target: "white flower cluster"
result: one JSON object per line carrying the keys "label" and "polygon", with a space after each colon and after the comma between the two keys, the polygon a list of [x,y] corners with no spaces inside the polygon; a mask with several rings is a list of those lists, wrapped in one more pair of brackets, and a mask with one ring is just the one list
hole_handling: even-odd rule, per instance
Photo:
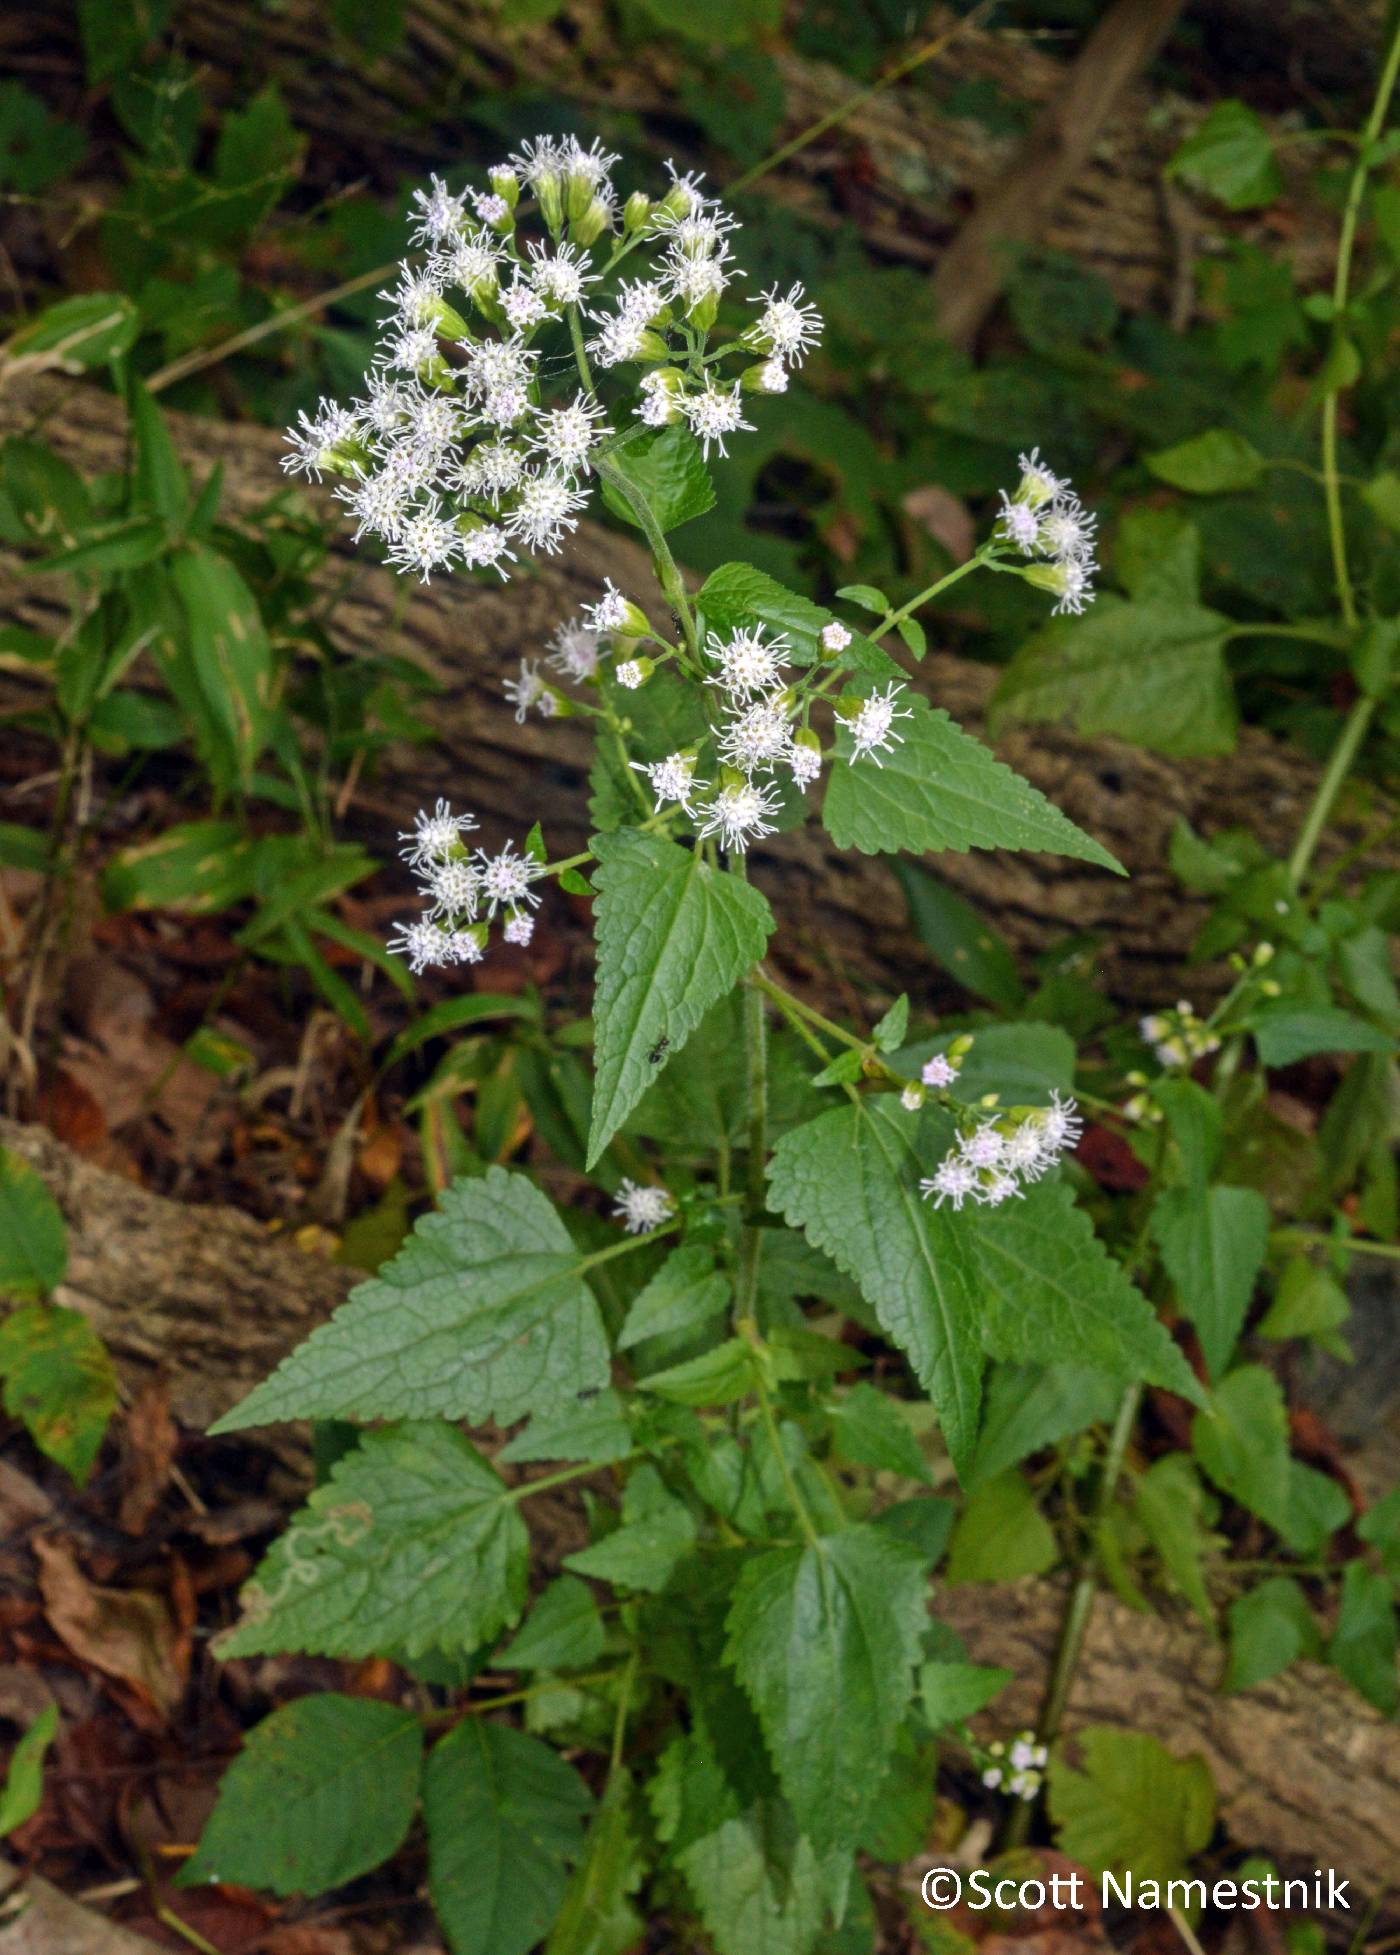
{"label": "white flower cluster", "polygon": [[1022,477],[1013,496],[1001,491],[1002,510],[997,524],[1001,537],[1025,555],[1039,560],[1024,572],[1028,580],[1056,595],[1055,613],[1081,614],[1093,598],[1092,580],[1097,568],[1095,553],[1096,516],[1086,510],[1066,479],[1058,478],[1040,459],[1036,449],[1018,458]]}
{"label": "white flower cluster", "polygon": [[426,905],[421,917],[400,926],[387,948],[406,957],[415,975],[431,966],[480,963],[489,939],[489,925],[504,912],[503,940],[525,946],[531,941],[538,898],[530,886],[543,872],[542,864],[509,843],[496,855],[469,849],[463,838],[478,826],[471,813],[453,814],[450,803],[440,798],[433,812],[419,811],[413,832],[401,836],[403,855],[418,877]]}
{"label": "white flower cluster", "polygon": [[[356,539],[371,533],[386,545],[389,563],[423,577],[448,567],[493,568],[504,578],[520,551],[554,553],[577,526],[599,449],[613,438],[583,355],[575,356],[585,318],[598,330],[587,346],[601,369],[638,364],[633,412],[649,427],[684,418],[708,451],[742,428],[744,394],[779,392],[820,335],[820,321],[799,287],[764,294],[758,319],[707,354],[721,293],[735,273],[728,240],[735,222],[688,177],[676,176],[657,204],[636,192],[621,208],[610,174],[619,158],[569,139],[540,136],[490,172],[488,189],[453,193],[437,178],[416,194],[414,241],[422,256],[402,263],[398,285],[381,295],[390,308],[362,398],[347,406],[324,400],[289,433],[288,470],[343,478],[338,494],[356,519]],[[622,281],[613,276],[638,249],[650,253],[645,276]],[[533,207],[544,236],[523,237],[518,220]],[[732,358],[749,362],[736,377],[723,377],[716,363]],[[605,305],[594,288],[614,287]]]}
{"label": "white flower cluster", "polygon": [[[961,1069],[961,1060],[956,1052],[933,1055],[922,1067],[920,1081],[910,1081],[901,1091],[901,1103],[907,1111],[918,1111],[924,1106],[929,1089],[942,1090],[954,1084]],[[960,1042],[964,1054],[971,1044],[970,1037]]]}
{"label": "white flower cluster", "polygon": [[622,1221],[627,1234],[643,1234],[660,1227],[669,1220],[675,1210],[675,1200],[665,1187],[635,1183],[627,1178],[622,1178],[613,1211],[614,1217]]}
{"label": "white flower cluster", "polygon": [[1083,1131],[1074,1100],[1052,1093],[1049,1107],[1013,1109],[1004,1116],[990,1116],[959,1134],[959,1139],[929,1177],[920,1181],[921,1195],[934,1198],[938,1208],[947,1200],[956,1212],[968,1199],[992,1207],[1023,1193],[1023,1184],[1037,1181],[1077,1144]]}
{"label": "white flower cluster", "polygon": [[995,1741],[987,1747],[988,1762],[981,1775],[982,1784],[992,1790],[1003,1790],[1009,1795],[1030,1803],[1038,1794],[1048,1757],[1047,1747],[1035,1742],[1033,1733],[1025,1730],[1008,1747],[1001,1741]]}
{"label": "white flower cluster", "polygon": [[1188,1001],[1181,1000],[1173,1010],[1149,1015],[1140,1020],[1139,1029],[1143,1040],[1152,1046],[1157,1060],[1164,1068],[1185,1067],[1220,1048],[1221,1039],[1210,1031]]}

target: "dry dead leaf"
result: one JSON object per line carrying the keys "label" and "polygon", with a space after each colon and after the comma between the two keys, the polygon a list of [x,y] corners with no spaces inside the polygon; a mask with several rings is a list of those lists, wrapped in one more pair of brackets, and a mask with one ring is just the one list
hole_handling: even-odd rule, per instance
{"label": "dry dead leaf", "polygon": [[122,1491],[118,1515],[119,1526],[126,1532],[137,1536],[145,1530],[169,1482],[179,1436],[170,1408],[168,1380],[158,1375],[144,1382],[135,1397],[123,1425],[121,1440]]}
{"label": "dry dead leaf", "polygon": [[957,564],[970,559],[976,540],[976,526],[971,512],[962,500],[938,484],[927,484],[909,491],[900,501],[903,511],[947,550]]}
{"label": "dry dead leaf", "polygon": [[40,1565],[40,1588],[49,1622],[66,1647],[84,1663],[134,1688],[143,1699],[168,1716],[184,1693],[189,1653],[163,1600],[143,1591],[102,1588],[90,1583],[69,1550],[59,1541],[38,1536],[31,1545]]}

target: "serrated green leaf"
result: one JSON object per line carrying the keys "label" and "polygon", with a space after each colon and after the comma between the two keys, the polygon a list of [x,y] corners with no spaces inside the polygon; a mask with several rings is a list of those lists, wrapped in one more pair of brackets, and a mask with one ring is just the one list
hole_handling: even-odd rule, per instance
{"label": "serrated green leaf", "polygon": [[907,1035],[909,1014],[909,1000],[907,994],[902,994],[871,1030],[871,1041],[877,1050],[883,1053],[893,1052],[902,1045]]}
{"label": "serrated green leaf", "polygon": [[608,1383],[608,1349],[596,1302],[582,1278],[588,1260],[576,1249],[551,1203],[526,1177],[494,1166],[482,1178],[462,1178],[442,1193],[437,1211],[420,1219],[401,1251],[374,1278],[356,1288],[336,1313],[213,1429],[217,1432],[299,1417],[389,1418],[437,1416],[509,1424],[530,1412],[558,1409],[582,1392]]}
{"label": "serrated green leaf", "polygon": [[920,1667],[918,1679],[921,1707],[930,1728],[936,1731],[962,1722],[984,1709],[1012,1679],[1014,1673],[1008,1669],[955,1661],[930,1661]]}
{"label": "serrated green leaf", "polygon": [[753,1350],[742,1338],[729,1338],[709,1351],[651,1374],[640,1381],[639,1388],[675,1403],[696,1407],[726,1405],[745,1397],[754,1389],[755,1373]]}
{"label": "serrated green leaf", "polygon": [[67,1266],[67,1237],[63,1215],[43,1179],[21,1154],[0,1146],[0,1297],[25,1300],[45,1295],[62,1282]]}
{"label": "serrated green leaf", "polygon": [[275,1894],[316,1896],[377,1867],[397,1850],[408,1830],[417,1800],[421,1760],[421,1731],[415,1712],[377,1701],[326,1693],[299,1698],[272,1713],[249,1733],[242,1751],[223,1778],[216,1806],[195,1853],[176,1876],[182,1888],[214,1881],[269,1890]]}
{"label": "serrated green leaf", "polygon": [[655,1592],[664,1588],[676,1566],[695,1540],[697,1524],[686,1503],[668,1491],[653,1467],[642,1466],[631,1475],[623,1499],[621,1526],[589,1546],[567,1557],[564,1566],[578,1573],[605,1580],[625,1588]]}
{"label": "serrated green leaf", "polygon": [[1176,758],[1231,753],[1236,739],[1237,713],[1224,650],[1230,619],[1200,605],[1158,601],[1129,603],[1104,594],[1084,618],[1056,620],[1023,644],[999,680],[990,702],[988,727],[994,736],[1011,723],[1067,722],[1086,738],[1109,734]]}
{"label": "serrated green leaf", "polygon": [[781,1138],[770,1166],[771,1202],[854,1280],[876,1311],[885,1333],[903,1350],[936,1407],[949,1450],[959,1471],[969,1463],[975,1442],[983,1358],[980,1333],[983,1305],[965,1232],[918,1195],[923,1166],[914,1144],[919,1126],[901,1111],[868,1099],[835,1110]]}
{"label": "serrated green leaf", "polygon": [[[762,625],[786,635],[790,643],[790,663],[803,668],[824,657],[819,633],[835,619],[828,609],[791,590],[766,573],[747,563],[731,563],[720,566],[705,582],[698,599],[706,628],[724,636],[737,628]],[[877,679],[902,681],[905,676],[900,667],[877,645],[859,633],[852,633],[850,642],[841,652],[837,663]]]}
{"label": "serrated green leaf", "polygon": [[[658,430],[642,430],[608,454],[607,469],[621,475],[648,503],[664,534],[709,511],[715,504],[715,489],[704,462],[701,446],[684,422],[678,421]],[[604,474],[602,496],[610,511],[635,528],[641,526],[626,497]]]}
{"label": "serrated green leaf", "polygon": [[1082,1771],[1070,1766],[1065,1745],[1056,1748],[1049,1765],[1049,1804],[1060,1850],[1097,1873],[1130,1871],[1140,1878],[1166,1881],[1182,1874],[1193,1857],[1205,1847],[1214,1828],[1216,1803],[1210,1769],[1199,1755],[1178,1759],[1152,1736],[1105,1726],[1090,1726],[1074,1734],[1071,1747],[1082,1759]]}
{"label": "serrated green leaf", "polygon": [[827,1409],[836,1451],[844,1459],[926,1482],[932,1477],[908,1420],[900,1412],[898,1402],[870,1383],[860,1382]]}
{"label": "serrated green leaf", "polygon": [[15,1311],[0,1326],[0,1376],[4,1380],[3,1404],[8,1415],[22,1420],[38,1448],[61,1465],[77,1484],[83,1485],[96,1457],[118,1398],[116,1373],[110,1354],[86,1318],[77,1310],[50,1304],[33,1304]]}
{"label": "serrated green leaf", "polygon": [[1112,1418],[1121,1397],[1121,1385],[1106,1374],[1075,1365],[1016,1366],[1002,1364],[992,1367],[975,1457],[964,1481],[969,1490],[989,1481],[1037,1450]]}
{"label": "serrated green leaf", "polygon": [[1197,1186],[1168,1189],[1159,1196],[1152,1211],[1152,1231],[1183,1310],[1196,1327],[1208,1371],[1213,1379],[1222,1375],[1242,1329],[1267,1248],[1270,1223],[1269,1203],[1256,1190],[1218,1185],[1203,1189]]}
{"label": "serrated green leaf", "polygon": [[42,1800],[44,1757],[58,1729],[58,1708],[49,1701],[32,1721],[12,1750],[3,1785],[0,1789],[0,1839],[4,1838],[36,1813]]}
{"label": "serrated green leaf", "polygon": [[632,829],[594,838],[591,845],[598,860],[596,926],[599,971],[595,1005],[595,1087],[587,1163],[591,1167],[651,1083],[657,1070],[649,1058],[665,1038],[672,1053],[681,1049],[708,1009],[762,956],[774,922],[766,899],[753,887],[704,863],[698,851]]}
{"label": "serrated green leaf", "polygon": [[461,1432],[448,1424],[426,1422],[374,1430],[338,1460],[264,1560],[242,1597],[244,1617],[224,1641],[225,1654],[243,1655],[296,1650],[357,1659],[392,1649],[412,1658],[434,1649],[470,1654],[518,1619],[525,1599],[528,1535],[513,1495]]}
{"label": "serrated green leaf", "polygon": [[810,1841],[799,1834],[789,1811],[776,1800],[755,1807],[689,1844],[676,1857],[718,1955],[808,1955],[824,1915],[817,1858]]}
{"label": "serrated green leaf", "polygon": [[1257,485],[1264,473],[1265,461],[1251,443],[1233,430],[1212,429],[1145,457],[1147,468],[1162,481],[1191,493],[1212,494],[1247,489]]}
{"label": "serrated green leaf", "polygon": [[716,1269],[713,1252],[703,1244],[689,1243],[673,1251],[631,1304],[616,1343],[619,1350],[626,1350],[647,1339],[682,1331],[697,1330],[726,1310],[730,1294],[729,1281]]}
{"label": "serrated green leaf", "polygon": [[433,1749],[427,1761],[423,1785],[424,1817],[428,1835],[429,1891],[454,1955],[523,1955],[538,1943],[556,1916],[567,1885],[568,1869],[582,1854],[585,1820],[593,1802],[578,1773],[547,1744],[507,1725],[479,1717],[466,1718]]}
{"label": "serrated green leaf", "polygon": [[1199,1464],[1213,1483],[1262,1519],[1299,1553],[1311,1554],[1350,1516],[1350,1504],[1340,1484],[1289,1456],[1287,1415],[1278,1381],[1263,1365],[1242,1365],[1227,1375],[1215,1388],[1207,1409],[1192,1422],[1192,1447]]}
{"label": "serrated green leaf", "polygon": [[612,1388],[605,1388],[532,1418],[526,1427],[502,1449],[499,1458],[506,1463],[566,1460],[603,1464],[622,1459],[632,1450],[633,1441],[620,1398]]}
{"label": "serrated green leaf", "polygon": [[1204,1623],[1213,1627],[1214,1617],[1202,1567],[1204,1552],[1213,1544],[1202,1519],[1206,1495],[1188,1454],[1174,1452],[1163,1456],[1138,1477],[1134,1485],[1135,1513],[1161,1562],[1169,1581],[1182,1593]]}
{"label": "serrated green leaf", "polygon": [[596,1660],[604,1648],[605,1630],[593,1595],[584,1582],[568,1574],[559,1576],[544,1589],[517,1635],[495,1660],[495,1667],[502,1669],[549,1669],[584,1668]]}
{"label": "serrated green leaf", "polygon": [[1023,1363],[1051,1358],[1081,1364],[1124,1379],[1142,1378],[1201,1403],[1203,1396],[1188,1364],[1147,1301],[1103,1245],[1064,1181],[1045,1180],[1026,1190],[1023,1198],[962,1218],[982,1285],[985,1311],[984,1342],[994,1356]]}
{"label": "serrated green leaf", "polygon": [[1045,1573],[1060,1557],[1059,1543],[1020,1473],[1012,1470],[975,1488],[968,1496],[953,1530],[944,1577],[949,1584],[1010,1580]]}
{"label": "serrated green leaf", "polygon": [[799,1826],[818,1848],[848,1844],[863,1827],[912,1695],[913,1673],[927,1620],[927,1575],[920,1556],[870,1526],[854,1526],[806,1546],[767,1551],[743,1566],[728,1617],[726,1655],[757,1712],[781,1784]]}
{"label": "serrated green leaf", "polygon": [[908,695],[912,720],[898,723],[904,739],[880,764],[842,760],[832,765],[823,808],[823,823],[839,848],[853,847],[866,854],[947,850],[1002,849],[1041,851],[1079,858],[1124,874],[1118,861],[980,743],[961,731],[941,709],[934,711],[919,695]]}
{"label": "serrated green leaf", "polygon": [[876,588],[866,584],[854,584],[841,587],[835,593],[837,598],[854,604],[877,615],[886,615],[891,608],[885,594]]}

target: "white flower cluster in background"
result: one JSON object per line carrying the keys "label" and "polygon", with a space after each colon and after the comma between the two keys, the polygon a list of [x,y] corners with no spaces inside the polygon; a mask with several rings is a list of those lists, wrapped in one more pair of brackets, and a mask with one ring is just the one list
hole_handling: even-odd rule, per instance
{"label": "white flower cluster in background", "polygon": [[627,1178],[622,1178],[613,1211],[614,1217],[622,1221],[627,1234],[644,1234],[662,1226],[675,1212],[675,1200],[665,1188],[657,1185],[638,1184]]}
{"label": "white flower cluster in background", "polygon": [[1057,596],[1056,613],[1081,614],[1093,598],[1092,580],[1096,572],[1095,539],[1097,517],[1085,509],[1067,481],[1055,475],[1040,459],[1038,448],[1020,457],[1021,479],[1013,496],[1001,491],[1002,508],[998,522],[999,535],[1023,555],[1037,560],[1023,573],[1029,581]]}
{"label": "white flower cluster in background", "polygon": [[941,1208],[946,1200],[956,1212],[969,1200],[992,1207],[1023,1194],[1025,1184],[1037,1181],[1077,1145],[1083,1129],[1073,1100],[1052,1092],[1048,1108],[1016,1108],[1003,1115],[988,1116],[960,1133],[958,1140],[930,1176],[920,1181],[920,1193]]}
{"label": "white flower cluster in background", "polygon": [[1033,1731],[1023,1731],[1008,1747],[1001,1741],[995,1741],[987,1747],[987,1762],[981,1774],[982,1784],[991,1790],[1004,1790],[1008,1795],[1030,1802],[1038,1795],[1048,1757],[1047,1747],[1036,1742]]}
{"label": "white flower cluster in background", "polygon": [[[638,191],[621,204],[610,175],[619,158],[571,139],[538,136],[489,173],[486,188],[455,193],[436,177],[415,195],[415,258],[403,261],[397,285],[381,294],[389,309],[363,395],[349,406],[327,401],[289,433],[288,469],[311,476],[335,474],[360,536],[377,536],[393,566],[426,579],[437,569],[493,569],[504,577],[521,552],[555,554],[577,526],[600,450],[640,422],[652,428],[684,420],[708,452],[751,424],[744,416],[745,396],[780,392],[820,335],[820,320],[798,285],[762,295],[754,321],[710,347],[721,296],[737,273],[729,244],[736,222],[688,176],[677,176],[656,203]],[[620,400],[606,410],[594,391],[589,357]]]}
{"label": "white flower cluster in background", "polygon": [[387,948],[406,957],[415,975],[430,967],[479,963],[484,955],[493,921],[503,917],[502,936],[507,943],[528,946],[534,931],[533,911],[540,899],[530,886],[543,872],[543,864],[508,841],[498,854],[470,848],[464,838],[478,828],[476,818],[468,813],[454,814],[449,803],[439,799],[433,812],[419,811],[413,832],[403,835],[403,855],[419,879],[425,907],[421,917],[400,926]]}
{"label": "white flower cluster in background", "polygon": [[1151,1046],[1158,1061],[1164,1068],[1185,1067],[1220,1048],[1221,1039],[1210,1031],[1188,1001],[1181,1000],[1174,1009],[1144,1016],[1138,1025],[1143,1040]]}

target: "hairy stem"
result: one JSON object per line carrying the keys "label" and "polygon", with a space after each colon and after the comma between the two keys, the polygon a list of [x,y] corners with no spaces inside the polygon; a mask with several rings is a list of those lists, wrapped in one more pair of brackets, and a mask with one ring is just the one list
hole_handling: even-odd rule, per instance
{"label": "hairy stem", "polygon": [[1359,750],[1376,708],[1377,700],[1364,694],[1355,700],[1315,792],[1288,863],[1288,876],[1291,887],[1296,891],[1301,885],[1333,807]]}

